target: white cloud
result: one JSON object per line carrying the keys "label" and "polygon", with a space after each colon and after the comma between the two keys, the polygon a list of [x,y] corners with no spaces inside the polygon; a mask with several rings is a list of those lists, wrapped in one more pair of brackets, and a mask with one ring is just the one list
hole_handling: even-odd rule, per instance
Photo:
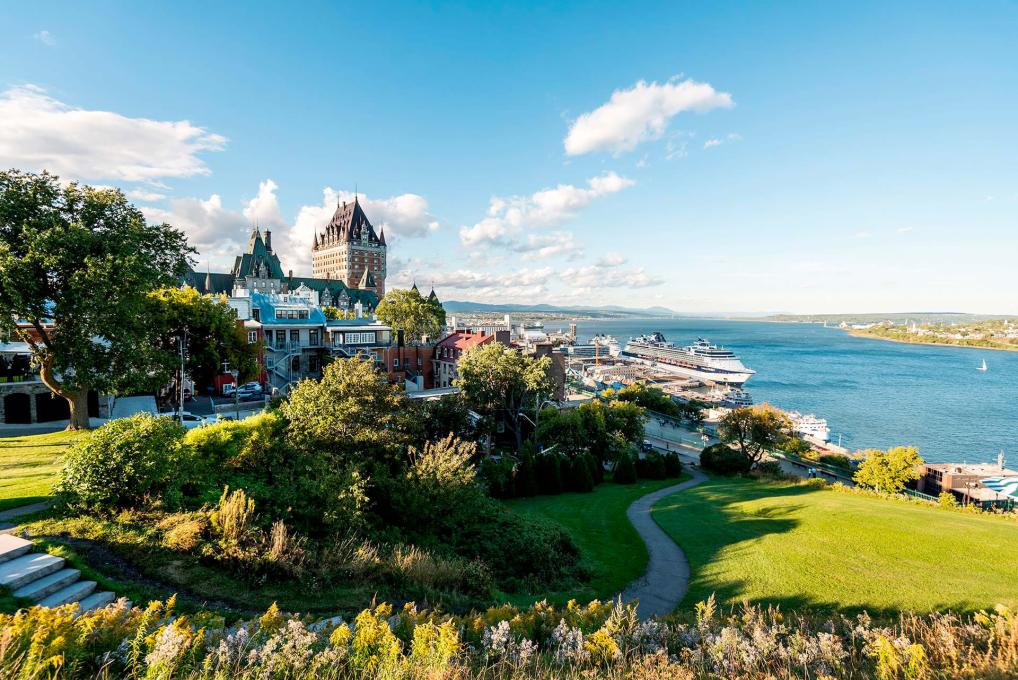
{"label": "white cloud", "polygon": [[616,267],[623,265],[629,260],[618,252],[613,252],[605,255],[598,260],[596,265],[603,268]]}
{"label": "white cloud", "polygon": [[608,102],[590,112],[582,114],[572,123],[564,141],[565,152],[571,157],[601,150],[607,150],[617,154],[633,149],[642,142],[658,139],[664,134],[671,119],[683,111],[707,112],[715,108],[729,108],[734,105],[730,94],[716,91],[710,84],[686,80],[673,79],[664,83],[640,81],[627,90],[615,90]]}
{"label": "white cloud", "polygon": [[278,185],[271,179],[267,179],[259,183],[259,189],[256,197],[250,200],[244,209],[243,214],[249,224],[255,225],[264,228],[286,228],[286,222],[281,213],[276,192]]}
{"label": "white cloud", "polygon": [[8,89],[0,94],[0,165],[36,171],[46,170],[66,178],[87,180],[104,179],[153,183],[162,178],[174,178],[211,174],[198,153],[223,149],[227,139],[186,121],[163,121],[128,117],[112,112],[77,108],[54,99],[38,86],[26,85]]}
{"label": "white cloud", "polygon": [[554,188],[541,190],[528,196],[494,197],[490,200],[487,216],[471,227],[465,227],[460,230],[460,239],[463,245],[470,246],[486,243],[506,242],[524,229],[558,224],[574,216],[598,197],[615,193],[636,183],[632,180],[610,172],[588,179],[588,189],[562,183]]}
{"label": "white cloud", "polygon": [[33,38],[49,47],[55,46],[56,42],[55,37],[47,30],[42,30],[33,34]]}
{"label": "white cloud", "polygon": [[231,263],[234,256],[240,253],[246,239],[249,223],[242,213],[224,208],[219,194],[212,194],[208,199],[192,198],[175,198],[170,201],[168,209],[145,206],[140,208],[148,221],[155,222],[165,222],[183,231],[188,237],[189,243],[199,250],[198,261],[213,261],[213,266]]}
{"label": "white cloud", "polygon": [[914,231],[914,227],[902,227],[897,229],[897,233],[909,233]]}
{"label": "white cloud", "polygon": [[541,259],[558,255],[565,255],[567,260],[573,260],[583,256],[583,252],[580,246],[576,243],[572,232],[555,232],[548,234],[529,234],[525,239],[514,242],[510,247],[514,252],[521,253],[523,260]]}
{"label": "white cloud", "polygon": [[734,143],[742,140],[742,136],[737,133],[729,133],[723,137],[713,137],[704,142],[703,147],[705,150],[719,146],[726,143]]}
{"label": "white cloud", "polygon": [[124,192],[127,198],[134,201],[151,202],[155,202],[163,200],[167,198],[166,194],[140,189],[134,189]]}
{"label": "white cloud", "polygon": [[649,274],[641,267],[636,267],[624,269],[620,267],[621,262],[616,259],[606,262],[602,261],[592,265],[566,269],[561,272],[561,277],[563,281],[573,288],[592,289],[621,287],[640,288],[655,286],[664,283],[663,279]]}

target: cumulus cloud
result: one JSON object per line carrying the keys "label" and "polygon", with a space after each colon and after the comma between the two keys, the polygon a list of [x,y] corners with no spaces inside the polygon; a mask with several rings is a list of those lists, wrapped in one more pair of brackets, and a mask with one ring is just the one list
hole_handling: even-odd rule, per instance
{"label": "cumulus cloud", "polygon": [[42,30],[33,34],[33,38],[47,46],[55,46],[56,42],[55,37],[47,30]]}
{"label": "cumulus cloud", "polygon": [[460,229],[460,239],[463,245],[470,246],[486,243],[508,242],[523,229],[559,224],[575,215],[597,198],[620,191],[634,184],[634,180],[620,176],[612,172],[588,179],[586,188],[565,184],[536,192],[528,196],[495,197],[491,198],[486,218],[470,227]]}
{"label": "cumulus cloud", "polygon": [[168,197],[164,194],[142,189],[133,189],[125,192],[126,197],[132,201],[151,202],[155,202],[163,200]]}
{"label": "cumulus cloud", "polygon": [[591,265],[566,269],[561,272],[561,277],[563,281],[573,288],[590,289],[623,287],[640,288],[655,286],[664,283],[663,279],[647,273],[642,267],[622,268],[620,262],[603,260]]}
{"label": "cumulus cloud", "polygon": [[608,102],[594,110],[580,115],[572,124],[564,140],[565,151],[570,157],[605,150],[617,154],[631,150],[641,143],[659,138],[664,134],[671,119],[681,112],[692,111],[703,113],[716,108],[729,108],[735,105],[730,94],[717,91],[709,84],[696,82],[690,79],[681,81],[674,79],[663,83],[640,81],[628,89],[615,91]]}
{"label": "cumulus cloud", "polygon": [[199,261],[210,261],[219,266],[230,262],[234,256],[240,253],[242,245],[246,240],[249,223],[241,212],[225,208],[219,195],[213,194],[207,199],[185,197],[171,199],[167,208],[144,206],[140,208],[148,221],[155,222],[166,222],[183,231],[188,237],[189,243],[199,251]]}
{"label": "cumulus cloud", "polygon": [[525,239],[514,242],[510,247],[513,251],[521,254],[524,260],[542,259],[558,255],[564,255],[567,260],[573,260],[583,256],[583,251],[575,241],[573,232],[554,232],[549,234],[530,234]]}
{"label": "cumulus cloud", "polygon": [[36,171],[46,170],[66,178],[87,180],[106,179],[135,182],[155,182],[161,179],[210,174],[199,153],[224,149],[226,138],[186,121],[162,121],[124,116],[113,112],[77,108],[49,96],[42,88],[26,84],[0,93],[0,157],[4,166]]}

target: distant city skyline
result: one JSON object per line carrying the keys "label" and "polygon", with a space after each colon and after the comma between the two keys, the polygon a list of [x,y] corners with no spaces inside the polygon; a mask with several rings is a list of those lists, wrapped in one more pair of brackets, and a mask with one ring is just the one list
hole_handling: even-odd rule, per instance
{"label": "distant city skyline", "polygon": [[196,269],[228,270],[254,226],[270,229],[284,267],[310,276],[312,236],[355,191],[375,228],[384,228],[389,247],[387,288],[433,286],[441,299],[524,304],[662,306],[683,313],[860,313],[944,311],[1018,315],[1014,262],[1018,253],[1018,46],[1018,5],[1001,3],[687,4],[456,5],[303,3],[293,7],[264,3],[141,5],[117,2],[5,6],[0,32],[0,164],[120,188],[151,218],[182,228],[200,252]]}

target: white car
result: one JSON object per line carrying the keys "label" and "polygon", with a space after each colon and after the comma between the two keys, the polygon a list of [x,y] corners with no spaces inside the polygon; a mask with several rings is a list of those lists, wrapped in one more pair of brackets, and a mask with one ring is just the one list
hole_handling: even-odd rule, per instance
{"label": "white car", "polygon": [[175,421],[181,424],[184,428],[189,430],[198,427],[204,426],[210,423],[209,419],[199,415],[192,414],[188,412],[181,413],[177,413],[169,414]]}

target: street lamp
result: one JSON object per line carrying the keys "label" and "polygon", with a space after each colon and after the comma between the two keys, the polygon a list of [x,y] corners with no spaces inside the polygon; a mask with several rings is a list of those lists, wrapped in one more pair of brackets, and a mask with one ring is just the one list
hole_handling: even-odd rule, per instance
{"label": "street lamp", "polygon": [[235,416],[238,421],[240,420],[239,413],[239,371],[235,369],[231,369],[230,372],[234,381],[234,391],[233,389],[235,405]]}

